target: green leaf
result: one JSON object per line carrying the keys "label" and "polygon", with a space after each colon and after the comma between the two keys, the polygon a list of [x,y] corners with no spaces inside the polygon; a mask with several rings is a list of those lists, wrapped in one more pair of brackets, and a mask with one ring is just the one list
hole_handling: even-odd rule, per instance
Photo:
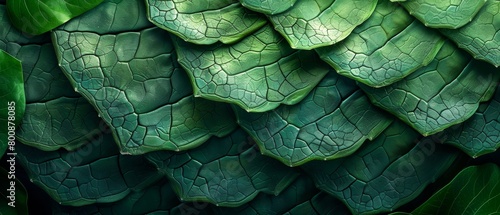
{"label": "green leaf", "polygon": [[251,112],[262,112],[274,109],[281,104],[295,104],[304,98],[330,70],[329,66],[320,61],[314,52],[298,51],[291,49],[283,38],[269,26],[265,26],[257,32],[247,37],[238,43],[230,45],[217,44],[210,46],[196,46],[174,38],[179,63],[186,69],[193,83],[195,97],[199,96],[216,101],[234,103]]}
{"label": "green leaf", "polygon": [[357,26],[363,23],[373,12],[378,0],[301,0],[297,0],[293,7],[286,11],[269,17],[275,28],[279,32],[286,38],[292,48],[308,50],[320,47],[334,44],[346,38],[353,30]]}
{"label": "green leaf", "polygon": [[415,144],[419,137],[418,133],[399,121],[395,121],[392,125],[373,141],[365,143],[362,148],[349,157],[328,161],[313,161],[302,166],[305,171],[312,177],[318,188],[339,199],[347,205],[353,214],[371,214],[388,212],[410,201],[420,194],[426,186],[442,175],[445,170],[450,167],[457,155],[456,151],[452,151],[440,144],[436,144],[434,140],[430,138],[424,139]]}
{"label": "green leaf", "polygon": [[302,203],[293,208],[283,215],[301,215],[305,214],[312,215],[350,215],[351,213],[344,204],[337,199],[323,192],[316,195],[308,201]]}
{"label": "green leaf", "polygon": [[[203,143],[213,135],[222,136],[232,131],[236,126],[229,106],[193,97],[188,77],[176,62],[176,56],[167,32],[155,27],[141,30],[128,32],[99,34],[91,32],[69,31],[66,25],[64,29],[54,31],[53,35],[58,59],[63,70],[69,78],[76,91],[80,92],[96,109],[105,122],[110,126],[122,153],[140,154],[156,150],[183,150],[195,147]],[[84,16],[82,20],[75,19],[71,22],[92,22]],[[129,17],[130,22],[136,21],[138,17]]]}
{"label": "green leaf", "polygon": [[436,55],[444,41],[443,37],[437,32],[427,28],[417,21],[412,18],[405,10],[396,4],[386,1],[379,1],[374,13],[367,21],[355,29],[352,34],[343,41],[333,46],[323,47],[316,50],[322,59],[332,66],[340,74],[365,84],[374,87],[383,87],[398,81],[423,66],[429,64]]}
{"label": "green leaf", "polygon": [[274,110],[262,113],[250,113],[238,108],[234,108],[240,125],[256,140],[262,153],[277,159],[289,166],[297,166],[313,160],[326,160],[348,156],[361,146],[366,139],[373,139],[385,129],[393,120],[383,112],[371,104],[369,100],[352,81],[332,72],[331,71],[323,80],[304,100],[293,106],[281,106]]}
{"label": "green leaf", "polygon": [[447,138],[443,142],[459,148],[473,158],[486,154],[494,152],[500,147],[500,121],[500,115],[498,114],[500,111],[500,90],[497,86],[496,92],[491,101],[480,105],[478,109],[471,118],[458,126],[452,127],[443,131],[440,135]]}
{"label": "green leaf", "polygon": [[[500,1],[492,0],[488,0],[472,21],[468,24],[458,29],[441,29],[441,32],[446,36],[455,42],[456,42],[459,47],[464,49],[473,55],[477,59],[483,60],[492,64],[497,67],[500,66],[500,41],[499,37],[500,33]],[[481,2],[483,0],[477,0]]]}
{"label": "green leaf", "polygon": [[463,26],[471,21],[485,3],[488,0],[467,0],[445,1],[419,0],[413,0],[409,1],[400,1],[400,4],[406,8],[409,12],[427,26],[434,28],[448,28],[455,29]]}
{"label": "green leaf", "polygon": [[257,30],[266,23],[266,20],[258,14],[248,10],[241,6],[237,0],[207,0],[197,1],[165,0],[146,0],[149,18],[154,24],[178,36],[184,40],[192,43],[201,44],[212,44],[219,41],[226,44],[235,42]]}
{"label": "green leaf", "polygon": [[20,123],[25,111],[25,96],[22,66],[21,62],[1,49],[0,52],[0,105],[0,159],[10,145],[13,148],[9,148],[9,152],[14,151],[14,147],[15,133],[15,129]]}
{"label": "green leaf", "polygon": [[17,159],[26,171],[31,181],[39,186],[60,204],[64,205],[79,206],[97,203],[115,202],[123,198],[133,190],[140,190],[156,182],[160,177],[156,170],[150,166],[146,159],[141,156],[120,155],[117,146],[113,142],[113,137],[102,130],[101,132],[89,137],[85,140],[83,140],[85,145],[78,149],[70,152],[62,150],[48,152],[20,144],[16,146],[18,154]]}
{"label": "green leaf", "polygon": [[99,5],[104,0],[89,0],[81,1],[59,0],[48,0],[44,1],[34,0],[14,0],[12,1],[8,1],[6,5],[8,9],[10,18],[14,26],[24,32],[34,35],[38,35],[49,31],[77,16]]}
{"label": "green leaf", "polygon": [[500,177],[500,170],[497,165],[489,163],[479,166],[472,166],[463,170],[449,183],[431,197],[411,213],[412,215],[435,214],[468,214],[472,215],[487,214],[497,214],[500,210],[500,205],[498,204],[500,201],[500,186],[498,180]]}
{"label": "green leaf", "polygon": [[[0,211],[2,214],[15,215],[28,215],[28,194],[25,187],[20,181],[15,178],[15,170],[7,170],[0,166],[0,178],[2,179],[2,183],[0,183]],[[8,156],[5,158],[9,159],[16,156]]]}
{"label": "green leaf", "polygon": [[488,63],[472,59],[468,54],[458,49],[452,44],[448,42],[443,46],[434,60],[427,66],[422,68],[408,76],[401,81],[387,87],[375,89],[365,86],[360,86],[370,98],[372,103],[390,112],[411,126],[425,136],[434,134],[456,124],[463,122],[473,115],[480,103],[490,99],[494,91],[500,77],[500,72]]}
{"label": "green leaf", "polygon": [[239,129],[229,135],[221,138],[213,137],[206,143],[195,149],[180,153],[161,151],[150,153],[145,156],[171,181],[174,190],[183,201],[196,201],[209,202],[218,206],[231,207],[237,207],[254,199],[261,192],[277,195],[287,187],[298,175],[297,171],[283,165],[274,159],[261,155],[248,135],[243,130]]}
{"label": "green leaf", "polygon": [[269,15],[278,14],[283,12],[293,7],[297,0],[240,0],[241,4],[245,7],[254,11],[255,11]]}

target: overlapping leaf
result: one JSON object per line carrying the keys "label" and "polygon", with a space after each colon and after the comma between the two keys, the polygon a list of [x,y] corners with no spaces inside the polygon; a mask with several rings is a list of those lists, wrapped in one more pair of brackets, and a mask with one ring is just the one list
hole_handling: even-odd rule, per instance
{"label": "overlapping leaf", "polygon": [[[495,0],[487,0],[487,1],[472,21],[466,25],[458,29],[441,29],[441,32],[456,43],[459,47],[464,49],[473,55],[477,59],[483,60],[496,66],[496,67],[500,66],[500,2]],[[482,0],[478,0],[480,3]]]}
{"label": "overlapping leaf", "polygon": [[23,166],[33,183],[37,184],[55,200],[61,204],[65,205],[78,206],[96,203],[113,202],[117,201],[123,198],[133,190],[139,190],[157,181],[159,177],[156,170],[150,166],[148,162],[141,156],[120,155],[117,146],[113,142],[113,137],[105,131],[103,131],[85,140],[83,140],[86,144],[77,150],[70,152],[62,150],[47,152],[21,144],[17,145],[18,159],[19,163]]}
{"label": "overlapping leaf", "polygon": [[475,166],[469,167],[463,170],[448,184],[436,193],[429,199],[412,212],[413,215],[436,214],[469,214],[473,215],[488,214],[497,214],[500,210],[500,206],[498,203],[500,200],[500,186],[498,180],[500,177],[500,170],[498,166],[490,163],[479,166]]}
{"label": "overlapping leaf", "polygon": [[[63,70],[69,78],[76,90],[83,94],[97,110],[104,120],[110,126],[122,152],[134,154],[140,154],[150,151],[166,149],[171,150],[182,150],[200,145],[212,135],[222,136],[230,132],[235,126],[231,111],[227,105],[196,98],[192,94],[192,90],[187,77],[185,73],[176,62],[176,57],[168,33],[158,28],[148,28],[129,32],[100,34],[92,32],[69,31],[71,23],[57,30],[52,33],[56,44],[56,54]],[[73,20],[72,22],[85,23],[94,22],[91,12],[88,16]],[[131,16],[127,18],[131,23],[141,19],[140,14],[135,14],[139,17]],[[117,25],[113,30],[121,28],[118,24],[108,21],[102,21],[111,25]]]}
{"label": "overlapping leaf", "polygon": [[375,140],[364,144],[362,148],[352,155],[348,157],[325,162],[319,161],[310,162],[301,167],[312,177],[318,188],[338,198],[348,206],[352,213],[360,214],[389,212],[413,199],[430,183],[440,176],[454,161],[457,153],[436,143],[430,138],[424,139],[415,144],[419,134],[400,121],[396,121]]}
{"label": "overlapping leaf", "polygon": [[387,87],[375,89],[363,85],[362,88],[368,95],[374,104],[387,110],[417,130],[424,135],[428,135],[436,133],[455,124],[461,123],[473,115],[480,103],[490,99],[494,91],[500,77],[500,72],[493,66],[485,62],[474,60],[466,53],[458,49],[452,44],[448,42],[442,48],[434,60],[427,66],[420,69],[401,81]]}
{"label": "overlapping leaf", "polygon": [[290,105],[298,102],[303,99],[330,70],[328,66],[320,61],[314,52],[298,51],[291,49],[283,38],[269,26],[266,26],[237,43],[232,45],[217,44],[210,46],[198,46],[187,43],[178,39],[174,39],[179,62],[187,71],[193,83],[195,95],[212,100],[237,104],[248,111],[255,112],[262,112],[274,109],[282,103]]}
{"label": "overlapping leaf", "polygon": [[445,138],[444,143],[450,144],[459,148],[473,158],[489,153],[495,152],[500,146],[500,120],[500,91],[497,86],[496,92],[491,101],[480,105],[478,109],[473,116],[463,123],[457,126],[449,128],[438,134]]}
{"label": "overlapping leaf", "polygon": [[221,206],[239,206],[255,198],[259,192],[277,195],[287,187],[298,175],[296,170],[289,168],[274,160],[259,153],[250,137],[243,130],[239,129],[229,135],[221,138],[214,137],[200,147],[181,153],[160,151],[147,154],[147,158],[164,174],[170,179],[175,191],[183,201],[198,201],[209,202]]}
{"label": "overlapping leaf", "polygon": [[250,113],[238,108],[234,108],[240,125],[255,138],[262,153],[275,158],[290,166],[297,166],[312,160],[325,160],[347,156],[359,148],[366,139],[373,139],[385,129],[393,121],[390,117],[371,104],[369,100],[352,81],[332,72],[331,71],[304,100],[294,106],[281,106],[274,110],[262,113]]}
{"label": "overlapping leaf", "polygon": [[336,69],[338,73],[365,84],[374,87],[380,87],[388,85],[398,81],[410,74],[419,68],[428,64],[436,55],[443,43],[444,39],[440,36],[438,32],[429,29],[413,18],[401,7],[388,1],[379,1],[374,13],[368,20],[358,27],[343,41],[335,45],[317,49],[320,57]]}
{"label": "overlapping leaf", "polygon": [[277,14],[285,11],[293,7],[297,0],[240,0],[241,4],[245,7],[255,11],[269,15]]}
{"label": "overlapping leaf", "polygon": [[315,48],[334,44],[346,38],[352,31],[356,27],[368,19],[374,10],[378,0],[312,0],[298,0],[291,8],[281,13],[269,16],[270,21],[272,22],[276,30],[282,34],[288,41],[291,47],[295,49],[300,49],[309,50]]}
{"label": "overlapping leaf", "polygon": [[258,14],[248,10],[242,7],[237,0],[211,0],[193,1],[171,0],[147,0],[149,19],[155,24],[161,28],[165,29],[178,36],[186,41],[198,44],[212,44],[219,41],[223,43],[232,43],[242,38],[255,31],[265,24],[266,20]]}
{"label": "overlapping leaf", "polygon": [[456,29],[470,22],[475,15],[476,15],[487,0],[466,0],[450,1],[452,0],[444,1],[420,0],[412,0],[410,1],[397,1],[403,6],[414,16],[427,26],[435,28],[447,28]]}
{"label": "overlapping leaf", "polygon": [[8,1],[6,5],[9,11],[9,15],[11,18],[12,24],[22,31],[34,35],[42,34],[51,30],[79,15],[99,5],[104,0],[89,0],[81,1],[59,0],[48,0],[44,1],[34,0],[16,0],[12,1]]}

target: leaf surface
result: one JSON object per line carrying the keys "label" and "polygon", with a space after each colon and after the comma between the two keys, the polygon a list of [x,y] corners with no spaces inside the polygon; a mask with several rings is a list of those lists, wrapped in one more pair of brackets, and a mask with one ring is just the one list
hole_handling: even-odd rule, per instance
{"label": "leaf surface", "polygon": [[160,151],[147,154],[147,158],[156,166],[161,173],[167,176],[172,183],[174,190],[183,201],[196,201],[209,202],[218,206],[231,207],[237,207],[252,200],[261,192],[277,195],[292,183],[298,175],[297,171],[283,165],[274,159],[264,156],[253,146],[254,142],[243,130],[239,129],[223,138],[214,137],[200,147],[185,152],[179,153]]}
{"label": "leaf surface", "polygon": [[444,41],[443,37],[436,31],[427,28],[408,14],[403,8],[396,4],[386,1],[379,1],[372,16],[365,22],[354,30],[344,41],[334,45],[316,49],[322,59],[332,66],[340,74],[365,84],[374,87],[379,87],[386,86],[400,80],[413,72],[419,68],[429,64],[436,55]]}
{"label": "leaf surface", "polygon": [[370,98],[372,103],[390,112],[411,126],[425,136],[434,134],[456,124],[463,122],[473,115],[480,103],[489,100],[493,94],[500,77],[499,71],[491,65],[485,62],[474,60],[466,53],[457,48],[452,44],[448,42],[442,48],[434,60],[427,66],[422,68],[408,76],[399,82],[385,87],[376,89],[365,86],[360,86]]}
{"label": "leaf surface", "polygon": [[228,43],[233,43],[250,34],[266,24],[266,20],[258,14],[247,9],[241,6],[237,0],[204,0],[198,1],[166,0],[147,0],[149,19],[155,24],[161,28],[165,29],[186,41],[198,44],[213,44],[217,42]]}
{"label": "leaf surface", "polygon": [[297,0],[240,0],[241,4],[245,7],[254,11],[255,11],[268,15],[278,14],[283,12],[293,7]]}
{"label": "leaf surface", "polygon": [[366,139],[373,139],[385,129],[393,120],[383,112],[371,104],[369,100],[352,81],[332,72],[331,71],[304,100],[293,106],[281,106],[274,110],[262,113],[250,113],[238,108],[234,108],[240,125],[256,140],[261,152],[279,160],[285,164],[291,166],[301,165],[312,160],[328,160],[348,156],[361,146]]}
{"label": "leaf surface", "polygon": [[235,44],[229,45],[216,44],[211,46],[196,46],[174,38],[179,62],[186,70],[192,81],[195,95],[215,101],[233,103],[250,112],[262,112],[274,109],[281,104],[295,104],[304,98],[330,70],[327,64],[322,63],[314,52],[298,51],[291,49],[283,38],[268,25]]}

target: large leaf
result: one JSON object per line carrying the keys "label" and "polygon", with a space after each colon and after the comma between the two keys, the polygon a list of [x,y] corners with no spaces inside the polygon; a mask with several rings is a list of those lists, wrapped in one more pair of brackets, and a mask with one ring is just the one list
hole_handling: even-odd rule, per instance
{"label": "large leaf", "polygon": [[237,0],[202,0],[194,1],[172,0],[146,0],[148,7],[148,11],[149,19],[156,25],[173,33],[186,41],[199,44],[212,44],[219,41],[223,43],[232,43],[242,38],[258,29],[266,23],[265,19],[257,14],[242,7]]}
{"label": "large leaf", "polygon": [[473,116],[463,123],[445,130],[441,133],[436,134],[444,138],[444,143],[450,144],[459,148],[473,158],[486,154],[494,152],[500,147],[500,121],[500,91],[498,87],[492,100],[487,103],[481,104]]}
{"label": "large leaf", "polygon": [[133,190],[139,190],[157,181],[160,177],[157,173],[142,156],[121,155],[111,135],[103,131],[84,140],[85,145],[74,151],[70,152],[62,150],[47,152],[21,144],[17,145],[17,157],[19,162],[25,169],[31,181],[39,186],[46,192],[56,201],[64,205],[78,206],[96,203],[114,202],[123,198]]}
{"label": "large leaf", "polygon": [[[496,66],[496,67],[500,66],[500,1],[494,0],[487,0],[486,4],[482,8],[472,21],[468,24],[458,29],[441,29],[441,32],[456,43],[461,48],[465,49],[475,57],[473,58],[484,60]],[[477,1],[481,3],[481,0]]]}
{"label": "large leaf", "polygon": [[388,85],[398,81],[410,74],[419,68],[426,65],[431,62],[438,52],[444,41],[443,37],[437,32],[427,28],[413,18],[402,8],[398,5],[387,1],[379,1],[374,13],[367,21],[355,29],[350,36],[338,44],[317,49],[320,57],[336,69],[338,73],[373,87],[380,87]]}
{"label": "large leaf", "polygon": [[346,38],[352,31],[356,27],[368,19],[374,10],[378,0],[298,0],[292,7],[284,12],[269,17],[275,28],[279,32],[287,39],[291,47],[295,49],[302,49],[309,50],[315,48],[334,44]]}
{"label": "large leaf", "polygon": [[[481,8],[485,4],[486,0],[466,0],[444,1],[422,0],[412,0],[408,1],[399,1],[399,3],[405,7],[410,13],[425,24],[426,26],[436,28],[450,28],[455,29],[463,26],[471,21]],[[398,0],[390,0],[394,2]]]}
{"label": "large leaf", "polygon": [[[185,73],[176,62],[176,56],[168,33],[158,28],[148,28],[141,30],[119,33],[115,31],[119,26],[113,27],[113,33],[96,33],[70,29],[70,22],[62,29],[54,30],[53,35],[58,59],[63,70],[69,78],[74,88],[93,104],[105,122],[112,127],[113,133],[123,153],[139,154],[157,150],[182,150],[198,146],[208,139],[212,135],[222,136],[233,130],[236,124],[231,114],[229,106],[197,98],[192,95],[192,90],[187,77]],[[72,20],[72,22],[84,23],[93,22],[92,16]],[[127,18],[131,22],[137,21],[138,17],[132,16]],[[110,9],[115,8],[110,4]],[[126,5],[127,1],[121,1]],[[113,23],[107,21],[103,23]]]}
{"label": "large leaf", "polygon": [[318,188],[336,197],[345,203],[354,214],[371,214],[389,212],[413,199],[422,192],[425,187],[443,174],[446,169],[450,167],[457,155],[456,151],[449,150],[442,145],[436,143],[431,138],[424,139],[415,144],[419,137],[418,133],[413,130],[400,121],[396,121],[375,140],[365,143],[362,148],[349,157],[328,161],[313,161],[302,166],[305,171],[312,177]]}
{"label": "large leaf", "polygon": [[4,51],[0,49],[0,104],[2,104],[0,107],[0,159],[9,146],[9,152],[15,152],[15,129],[20,123],[25,111],[25,96],[22,66],[21,62]]}
{"label": "large leaf", "polygon": [[[2,183],[0,183],[0,213],[8,215],[28,215],[28,194],[26,189],[20,181],[15,178],[15,165],[13,170],[7,170],[0,166],[0,178],[2,178]],[[13,160],[15,163],[15,156],[8,156],[6,160]]]}
{"label": "large leaf", "polygon": [[269,15],[277,14],[285,11],[292,7],[297,1],[298,0],[240,0],[241,4],[245,7],[255,11]]}
{"label": "large leaf", "polygon": [[362,88],[368,95],[374,104],[387,110],[426,136],[443,130],[455,124],[461,123],[473,115],[480,103],[490,99],[494,91],[500,77],[500,71],[488,63],[472,59],[468,54],[458,49],[452,44],[448,42],[443,46],[434,60],[427,66],[422,68],[408,76],[401,81],[386,87],[374,89],[363,85]]}
{"label": "large leaf", "polygon": [[187,71],[193,83],[194,95],[213,100],[237,104],[249,112],[262,112],[274,109],[282,103],[292,105],[303,99],[330,70],[328,66],[320,61],[314,52],[298,51],[291,49],[283,38],[269,26],[265,26],[257,32],[247,37],[238,43],[231,45],[216,44],[211,46],[198,46],[187,43],[178,39],[174,39],[180,63]]}
{"label": "large leaf", "polygon": [[293,106],[281,106],[274,110],[262,113],[250,113],[238,108],[234,108],[240,125],[257,141],[261,152],[277,159],[290,166],[297,166],[312,160],[327,160],[346,156],[354,152],[367,139],[373,139],[379,134],[391,123],[392,119],[383,112],[371,104],[369,100],[361,91],[357,91],[358,87],[350,80],[331,71],[323,80],[304,100]]}
{"label": "large leaf", "polygon": [[221,138],[214,137],[198,148],[185,152],[179,153],[160,151],[147,154],[147,158],[157,167],[160,172],[169,178],[175,191],[180,197],[182,201],[198,201],[209,202],[219,206],[239,206],[250,201],[261,192],[277,195],[287,187],[298,175],[296,170],[289,168],[274,160],[259,153],[250,137],[243,130],[239,129],[229,135]]}
{"label": "large leaf", "polygon": [[89,0],[81,1],[59,0],[47,0],[43,1],[35,0],[14,0],[10,1],[7,1],[7,6],[11,20],[14,26],[24,32],[34,35],[42,34],[51,30],[77,16],[99,5],[104,0]]}
{"label": "large leaf", "polygon": [[491,214],[498,214],[500,210],[500,187],[498,179],[500,178],[500,170],[498,166],[494,164],[485,164],[480,166],[472,166],[463,170],[449,183],[431,197],[411,213],[413,215],[436,214],[468,214],[472,215]]}

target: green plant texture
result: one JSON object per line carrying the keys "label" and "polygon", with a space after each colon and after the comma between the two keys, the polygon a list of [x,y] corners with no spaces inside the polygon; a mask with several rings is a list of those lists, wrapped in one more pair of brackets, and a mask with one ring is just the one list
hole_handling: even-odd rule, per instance
{"label": "green plant texture", "polygon": [[0,214],[118,214],[229,214],[273,215],[332,214],[500,214],[500,176],[500,60],[500,0],[187,0],[44,0],[0,0],[0,104]]}

